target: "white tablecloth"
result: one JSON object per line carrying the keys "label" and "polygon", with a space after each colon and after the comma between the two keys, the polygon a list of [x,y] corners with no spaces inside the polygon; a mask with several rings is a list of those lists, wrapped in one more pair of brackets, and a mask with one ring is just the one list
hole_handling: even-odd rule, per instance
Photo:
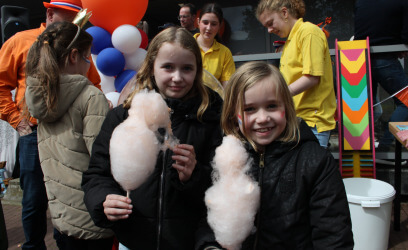
{"label": "white tablecloth", "polygon": [[16,159],[14,158],[16,157],[15,152],[19,136],[18,132],[5,121],[1,120],[0,121],[0,162],[2,161],[6,161],[5,174],[5,178],[11,177],[15,164]]}

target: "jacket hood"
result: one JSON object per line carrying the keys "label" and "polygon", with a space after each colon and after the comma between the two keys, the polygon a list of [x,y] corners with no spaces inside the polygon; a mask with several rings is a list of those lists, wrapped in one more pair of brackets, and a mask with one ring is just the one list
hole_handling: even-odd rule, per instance
{"label": "jacket hood", "polygon": [[87,85],[90,84],[87,78],[81,75],[60,75],[60,86],[59,91],[57,97],[57,104],[52,112],[48,112],[45,98],[46,94],[46,87],[41,84],[37,79],[29,76],[26,80],[26,88],[25,97],[27,106],[30,113],[33,117],[41,121],[46,122],[53,122],[57,120],[64,114],[65,114],[74,101],[76,100],[78,96]]}

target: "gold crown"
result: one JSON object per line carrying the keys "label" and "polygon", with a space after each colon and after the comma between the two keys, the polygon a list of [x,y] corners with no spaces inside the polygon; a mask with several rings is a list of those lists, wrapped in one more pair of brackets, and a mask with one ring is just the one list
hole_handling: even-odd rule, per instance
{"label": "gold crown", "polygon": [[92,14],[92,12],[87,13],[87,9],[82,9],[82,10],[78,12],[76,16],[72,22],[73,23],[77,25],[81,28],[83,28],[88,21]]}

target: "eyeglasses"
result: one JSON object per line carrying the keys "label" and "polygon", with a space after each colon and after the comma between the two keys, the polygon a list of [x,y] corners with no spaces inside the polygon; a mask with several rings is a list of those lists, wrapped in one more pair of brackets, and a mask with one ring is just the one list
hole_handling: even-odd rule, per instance
{"label": "eyeglasses", "polygon": [[90,56],[86,57],[87,56],[82,55],[82,58],[85,62],[90,63],[90,58],[89,60]]}
{"label": "eyeglasses", "polygon": [[178,20],[189,18],[192,16],[190,15],[179,15],[178,18]]}

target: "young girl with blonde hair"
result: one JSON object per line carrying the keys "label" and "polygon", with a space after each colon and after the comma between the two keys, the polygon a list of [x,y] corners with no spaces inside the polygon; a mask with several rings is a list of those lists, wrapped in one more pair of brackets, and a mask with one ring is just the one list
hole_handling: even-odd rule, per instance
{"label": "young girl with blonde hair", "polygon": [[[258,211],[252,211],[257,214],[253,225],[248,225],[251,233],[242,244],[242,249],[353,249],[353,238],[348,204],[344,186],[336,163],[330,153],[321,147],[305,122],[296,117],[295,110],[290,91],[278,69],[264,62],[250,62],[241,66],[231,78],[226,89],[221,121],[223,130],[227,136],[234,136],[242,141],[249,155],[250,169],[247,174],[253,178],[260,186],[260,203]],[[228,216],[240,218],[247,214],[230,214],[235,212],[234,207],[241,207],[237,204],[230,204],[232,209],[228,210]],[[218,196],[223,197],[224,193],[220,190]],[[212,244],[207,241],[207,247]],[[221,215],[222,219],[227,215]],[[217,198],[211,201],[216,202]]]}

